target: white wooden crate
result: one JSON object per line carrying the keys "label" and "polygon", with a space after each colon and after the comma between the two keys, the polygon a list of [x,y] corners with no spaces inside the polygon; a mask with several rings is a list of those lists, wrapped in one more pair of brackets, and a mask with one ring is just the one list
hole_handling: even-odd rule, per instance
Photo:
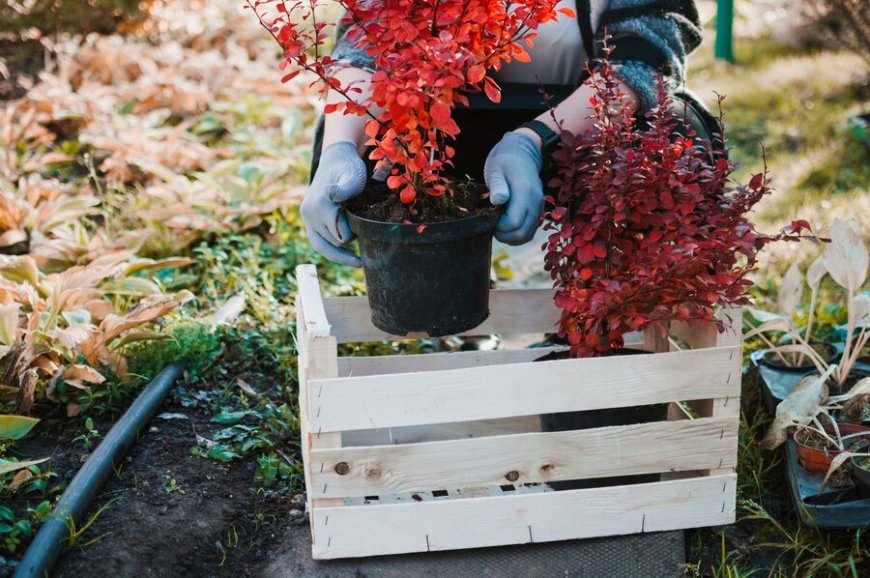
{"label": "white wooden crate", "polygon": [[[302,445],[314,559],[328,559],[518,544],[699,527],[733,522],[735,514],[737,445],[741,373],[740,311],[722,311],[734,319],[732,330],[720,335],[712,324],[673,323],[671,332],[692,346],[692,350],[667,352],[667,344],[650,331],[640,347],[655,354],[602,358],[532,362],[548,351],[535,349],[375,357],[338,357],[338,343],[392,339],[371,324],[367,299],[360,297],[322,299],[314,266],[297,267],[298,296],[296,303]],[[523,334],[553,332],[558,315],[550,290],[495,290],[491,295],[489,319],[472,333]],[[539,414],[652,404],[671,403],[668,421],[561,432],[540,432]],[[663,473],[659,482],[552,492],[546,481]],[[700,417],[690,420],[675,404],[686,401]]]}

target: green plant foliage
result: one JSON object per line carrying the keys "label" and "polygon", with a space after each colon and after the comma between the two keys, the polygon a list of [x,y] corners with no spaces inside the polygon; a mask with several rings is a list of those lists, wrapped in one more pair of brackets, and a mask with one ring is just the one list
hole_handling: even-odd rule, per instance
{"label": "green plant foliage", "polygon": [[17,440],[23,437],[38,423],[39,419],[22,416],[8,415],[0,415],[0,440],[6,439],[9,440]]}
{"label": "green plant foliage", "polygon": [[187,371],[192,375],[202,375],[220,353],[222,348],[220,338],[209,324],[191,320],[180,320],[166,327],[165,332],[169,338],[155,342],[130,344],[125,350],[129,365],[129,371],[144,380],[150,380],[168,364],[184,358],[188,359]]}

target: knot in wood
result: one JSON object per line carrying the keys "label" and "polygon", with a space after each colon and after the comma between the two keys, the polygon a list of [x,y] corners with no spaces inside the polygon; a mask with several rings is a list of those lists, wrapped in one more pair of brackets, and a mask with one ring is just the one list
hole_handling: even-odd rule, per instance
{"label": "knot in wood", "polygon": [[339,462],[334,468],[336,473],[343,476],[349,473],[351,467],[345,462]]}
{"label": "knot in wood", "polygon": [[366,474],[367,478],[371,479],[375,479],[380,477],[381,475],[381,471],[378,467],[375,467],[367,469]]}
{"label": "knot in wood", "polygon": [[519,473],[517,471],[513,470],[513,471],[508,472],[505,477],[508,481],[513,482],[517,481],[519,477]]}

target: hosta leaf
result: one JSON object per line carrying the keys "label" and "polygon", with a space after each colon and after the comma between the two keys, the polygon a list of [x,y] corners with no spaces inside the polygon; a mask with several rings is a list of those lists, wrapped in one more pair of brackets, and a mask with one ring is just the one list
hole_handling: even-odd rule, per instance
{"label": "hosta leaf", "polygon": [[783,277],[778,292],[777,301],[777,305],[780,312],[790,315],[794,313],[800,303],[803,293],[803,280],[799,268],[794,262]]}
{"label": "hosta leaf", "polygon": [[776,408],[776,415],[762,442],[762,447],[769,450],[775,448],[784,443],[787,438],[789,426],[798,425],[806,425],[823,409],[823,405],[828,395],[826,381],[833,372],[836,366],[832,366],[822,376],[814,375],[803,377],[792,393],[787,396]]}
{"label": "hosta leaf", "polygon": [[838,219],[832,224],[830,232],[831,242],[826,244],[824,252],[825,267],[836,283],[852,292],[857,291],[863,284],[867,276],[870,255],[862,237],[860,224],[856,219],[842,220]]}
{"label": "hosta leaf", "polygon": [[10,346],[14,344],[16,340],[19,321],[19,313],[22,306],[16,302],[0,305],[0,344],[6,346]]}
{"label": "hosta leaf", "polygon": [[29,417],[13,415],[0,415],[0,439],[11,439],[15,440],[20,439],[26,435],[39,421],[38,419]]}
{"label": "hosta leaf", "polygon": [[42,458],[42,459],[19,462],[8,461],[0,458],[0,475],[9,473],[40,464],[48,460],[50,458]]}

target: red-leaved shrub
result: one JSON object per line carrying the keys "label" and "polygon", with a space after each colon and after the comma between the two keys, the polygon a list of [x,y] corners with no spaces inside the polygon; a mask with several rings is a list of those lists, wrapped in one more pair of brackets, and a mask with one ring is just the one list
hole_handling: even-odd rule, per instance
{"label": "red-leaved shrub", "polygon": [[801,231],[811,229],[806,221],[795,221],[774,236],[757,232],[746,215],[770,190],[767,174],[755,174],[746,186],[734,184],[729,178],[736,166],[721,154],[719,159],[709,154],[709,143],[700,143],[690,129],[685,136],[674,135],[674,128],[682,121],[661,81],[656,107],[646,115],[646,127],[638,126],[605,57],[597,71],[596,94],[591,100],[595,127],[583,135],[562,134],[562,143],[552,157],[558,173],[549,183],[555,194],[546,198],[550,208],[546,228],[553,231],[546,243],[545,269],[549,271],[557,289],[555,303],[562,310],[559,333],[569,341],[572,357],[604,355],[623,346],[623,334],[653,326],[665,334],[669,320],[714,320],[714,305],[747,305],[748,272],[753,268],[758,253],[769,241],[802,239]]}
{"label": "red-leaved shrub", "polygon": [[[374,58],[375,73],[372,79],[370,96],[355,103],[352,93],[359,87],[342,85],[334,76],[337,62],[323,52],[327,23],[316,21],[317,8],[325,1],[245,0],[285,51],[280,66],[293,69],[282,80],[286,82],[305,69],[319,78],[322,94],[334,90],[345,97],[342,102],[327,105],[325,113],[339,112],[369,117],[365,130],[379,167],[391,167],[386,185],[399,192],[402,202],[406,204],[451,192],[443,172],[455,152],[448,144],[460,131],[451,113],[457,104],[467,104],[466,94],[483,90],[492,101],[500,100],[500,89],[489,74],[510,60],[529,61],[529,56],[520,40],[531,41],[538,25],[556,18],[559,13],[573,18],[572,10],[555,8],[556,0],[336,0],[346,11],[345,17],[352,24],[349,35]],[[272,17],[263,15],[273,9]]]}

